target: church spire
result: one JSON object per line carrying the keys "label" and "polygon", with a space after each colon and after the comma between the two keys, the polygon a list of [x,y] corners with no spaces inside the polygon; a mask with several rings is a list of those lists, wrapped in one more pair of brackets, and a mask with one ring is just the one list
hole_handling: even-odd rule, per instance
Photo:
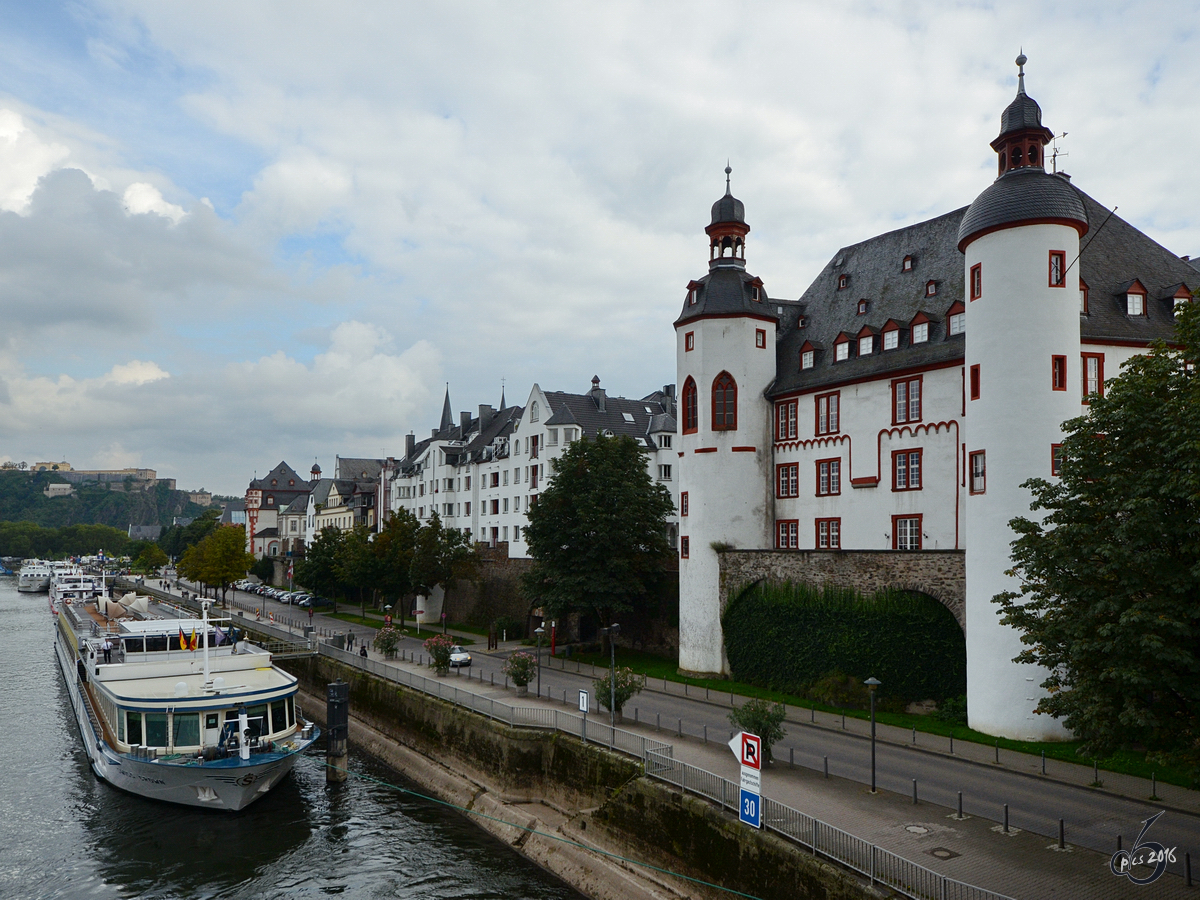
{"label": "church spire", "polygon": [[439,430],[445,432],[453,428],[454,422],[449,395],[448,384],[447,382],[443,408]]}

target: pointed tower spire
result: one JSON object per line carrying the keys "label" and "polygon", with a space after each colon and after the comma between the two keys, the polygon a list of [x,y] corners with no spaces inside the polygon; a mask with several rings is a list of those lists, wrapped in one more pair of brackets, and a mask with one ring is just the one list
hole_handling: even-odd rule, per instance
{"label": "pointed tower spire", "polygon": [[506,409],[505,388],[505,379],[502,378],[502,392],[499,406],[499,410],[502,411]]}
{"label": "pointed tower spire", "polygon": [[727,161],[727,165],[724,170],[727,177],[727,184],[726,195],[731,197],[731,189],[730,178],[732,170],[728,158]]}
{"label": "pointed tower spire", "polygon": [[449,395],[448,384],[447,382],[443,408],[439,430],[443,432],[447,431],[453,428],[454,422]]}
{"label": "pointed tower spire", "polygon": [[1018,56],[1015,61],[1019,68],[1018,85],[1018,94],[1025,94],[1023,65],[1027,62],[1027,57],[1023,54],[1023,47],[1020,51]]}

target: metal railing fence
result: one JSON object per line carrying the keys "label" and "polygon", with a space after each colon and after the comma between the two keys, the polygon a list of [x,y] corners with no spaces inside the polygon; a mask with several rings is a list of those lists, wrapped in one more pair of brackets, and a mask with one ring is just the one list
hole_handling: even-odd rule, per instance
{"label": "metal railing fence", "polygon": [[[449,684],[444,679],[430,678],[349,652],[321,642],[318,653],[511,726],[555,730],[641,759],[646,775],[711,801],[737,814],[740,797],[740,785],[719,775],[675,759],[673,746],[575,713],[547,707],[514,706]],[[762,826],[816,854],[841,864],[914,900],[1013,900],[1007,896],[949,878],[768,797],[762,797]]]}

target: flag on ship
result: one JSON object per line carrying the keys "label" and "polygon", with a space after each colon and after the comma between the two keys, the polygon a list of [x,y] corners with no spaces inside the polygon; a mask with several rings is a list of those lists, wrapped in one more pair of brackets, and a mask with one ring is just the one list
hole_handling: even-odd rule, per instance
{"label": "flag on ship", "polygon": [[219,647],[227,638],[225,634],[219,626],[214,626],[214,633],[216,645]]}
{"label": "flag on ship", "polygon": [[193,650],[197,649],[198,644],[197,643],[196,630],[194,626],[189,641],[189,649]]}
{"label": "flag on ship", "polygon": [[181,626],[179,632],[179,642],[181,650],[188,649],[187,640],[186,636]]}

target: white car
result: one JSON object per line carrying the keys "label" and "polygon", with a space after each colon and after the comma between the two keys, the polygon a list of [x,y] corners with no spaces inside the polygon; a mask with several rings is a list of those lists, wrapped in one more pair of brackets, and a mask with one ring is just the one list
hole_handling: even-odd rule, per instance
{"label": "white car", "polygon": [[461,646],[455,645],[451,647],[450,656],[450,667],[470,666],[472,661],[470,654]]}

